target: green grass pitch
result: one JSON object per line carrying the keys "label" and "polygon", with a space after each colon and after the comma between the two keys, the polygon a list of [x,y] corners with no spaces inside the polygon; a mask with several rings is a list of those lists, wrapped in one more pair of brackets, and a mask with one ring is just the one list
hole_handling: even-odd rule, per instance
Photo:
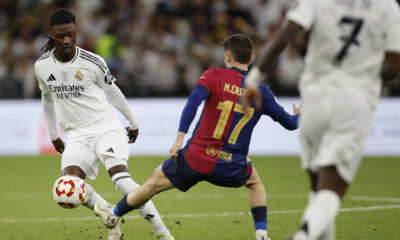
{"label": "green grass pitch", "polygon": [[[72,210],[60,208],[52,199],[51,190],[53,183],[60,175],[60,156],[25,156],[23,157],[0,157],[0,239],[14,240],[21,239],[49,239],[54,240],[107,239],[106,231],[99,219],[95,217],[93,212],[82,206]],[[167,225],[177,240],[233,240],[254,239],[254,229],[252,217],[249,211],[247,192],[246,188],[232,189],[216,187],[206,183],[200,183],[186,193],[172,190],[157,195],[153,200]],[[337,220],[337,240],[355,239],[369,240],[386,239],[391,240],[400,239],[400,157],[377,157],[373,158],[364,158],[353,185],[349,189],[343,202]],[[306,174],[301,171],[298,157],[272,157],[253,157],[252,160],[262,179],[268,195],[268,231],[272,240],[283,239],[287,234],[296,230],[307,200],[308,182]],[[156,239],[151,227],[135,211],[126,216],[126,222],[121,226],[125,239],[145,240]],[[132,175],[138,183],[143,183],[156,167],[164,161],[165,157],[135,157],[130,158],[129,167]],[[94,181],[87,180],[105,199],[114,204],[123,196],[113,186],[109,177],[101,165],[98,178]]]}

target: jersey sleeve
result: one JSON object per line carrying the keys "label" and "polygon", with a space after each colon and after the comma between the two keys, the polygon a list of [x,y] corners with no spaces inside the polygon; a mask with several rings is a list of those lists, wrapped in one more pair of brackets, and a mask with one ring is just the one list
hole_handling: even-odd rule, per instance
{"label": "jersey sleeve", "polygon": [[103,58],[98,57],[103,64],[100,66],[104,65],[104,69],[98,68],[97,75],[96,73],[98,83],[103,90],[108,100],[111,104],[113,106],[128,120],[130,128],[134,130],[138,129],[138,122],[130,107],[130,106],[125,97],[121,91],[115,83],[116,79],[112,76]]}
{"label": "jersey sleeve", "polygon": [[48,88],[44,83],[43,79],[40,77],[39,70],[38,71],[39,67],[37,61],[34,66],[34,70],[36,78],[37,78],[38,84],[39,89],[44,93],[48,93],[50,92]]}
{"label": "jersey sleeve", "polygon": [[37,78],[39,87],[42,93],[41,95],[42,101],[42,106],[43,112],[46,122],[49,134],[52,141],[56,140],[58,137],[57,124],[57,120],[54,105],[54,101],[51,93],[47,86],[48,85],[45,85],[43,80],[40,76],[38,63],[35,63],[34,69],[36,77]]}
{"label": "jersey sleeve", "polygon": [[106,89],[111,87],[114,83],[116,81],[115,77],[111,75],[110,70],[109,70],[105,61],[101,56],[96,55],[97,59],[103,64],[98,64],[98,66],[94,69],[96,70],[95,74],[97,82],[102,89]]}
{"label": "jersey sleeve", "polygon": [[316,1],[310,0],[298,0],[298,1],[288,12],[286,16],[287,19],[292,21],[300,25],[306,30],[308,31],[312,27],[315,17],[315,13],[314,9],[315,7]]}
{"label": "jersey sleeve", "polygon": [[289,130],[294,130],[298,128],[298,121],[299,115],[292,115],[286,112],[282,106],[278,103],[274,95],[271,90],[267,87],[263,85],[260,85],[260,89],[262,94],[262,99],[263,113],[271,117],[274,121],[278,122],[285,128]]}
{"label": "jersey sleeve", "polygon": [[215,84],[213,80],[215,76],[215,73],[213,68],[209,68],[202,74],[201,75],[198,80],[197,84],[203,86],[207,89],[209,93],[212,92],[213,89]]}
{"label": "jersey sleeve", "polygon": [[399,52],[400,54],[400,6],[393,0],[388,0],[389,4],[386,8],[387,10],[384,15],[382,19],[386,19],[386,24],[384,25],[385,43],[385,50],[389,52]]}
{"label": "jersey sleeve", "polygon": [[206,99],[209,94],[208,90],[202,85],[198,85],[192,92],[188,99],[188,100],[182,112],[179,127],[179,131],[187,133],[192,122],[197,112],[197,110],[203,100]]}

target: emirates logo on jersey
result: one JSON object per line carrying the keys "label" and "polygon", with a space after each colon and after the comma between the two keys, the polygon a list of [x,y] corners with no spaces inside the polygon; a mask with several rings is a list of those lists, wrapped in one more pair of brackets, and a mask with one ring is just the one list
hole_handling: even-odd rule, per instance
{"label": "emirates logo on jersey", "polygon": [[77,72],[76,70],[75,79],[76,80],[81,81],[83,79],[83,75],[81,71],[79,69]]}

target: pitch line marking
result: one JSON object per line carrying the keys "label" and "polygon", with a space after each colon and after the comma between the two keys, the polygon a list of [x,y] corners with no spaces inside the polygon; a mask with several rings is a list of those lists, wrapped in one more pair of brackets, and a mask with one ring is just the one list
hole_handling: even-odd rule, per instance
{"label": "pitch line marking", "polygon": [[[244,198],[248,199],[248,193],[225,193],[227,194],[215,193],[208,194],[200,193],[194,193],[186,194],[182,193],[178,193],[171,196],[167,195],[163,195],[157,196],[157,199],[219,199],[224,198],[228,196]],[[367,196],[354,196],[350,195],[345,197],[345,199],[359,201],[370,201],[379,202],[396,203],[400,203],[400,198],[387,197]],[[7,193],[3,193],[3,197],[13,199],[17,197],[19,198],[34,199],[38,199],[42,196],[38,193],[21,193],[17,194],[13,193],[9,193],[5,192]],[[284,198],[297,199],[306,199],[308,196],[305,194],[268,194],[267,197],[271,199],[280,199]],[[120,197],[119,193],[105,192],[107,193],[102,193],[102,196],[113,197]]]}
{"label": "pitch line marking", "polygon": [[385,202],[389,202],[400,203],[400,199],[398,198],[379,197],[368,196],[349,196],[348,199],[362,201],[374,201]]}
{"label": "pitch line marking", "polygon": [[[237,216],[246,216],[252,214],[248,211],[242,211],[240,212],[234,212],[212,213],[203,213],[181,214],[169,214],[161,215],[162,218],[184,218],[207,217],[214,217]],[[27,219],[23,219],[19,220],[13,219],[4,219],[0,220],[1,223],[29,222],[44,222],[67,221],[90,221],[97,220],[100,218],[92,217],[82,217],[78,218],[49,218]],[[377,205],[375,206],[362,207],[346,208],[341,208],[339,212],[345,212],[368,211],[384,210],[391,209],[400,209],[400,205]],[[269,214],[275,215],[298,214],[302,213],[304,210],[296,209],[298,210],[274,210],[268,211]],[[140,219],[143,217],[138,215],[133,215],[135,216],[131,216],[123,217],[126,219]]]}

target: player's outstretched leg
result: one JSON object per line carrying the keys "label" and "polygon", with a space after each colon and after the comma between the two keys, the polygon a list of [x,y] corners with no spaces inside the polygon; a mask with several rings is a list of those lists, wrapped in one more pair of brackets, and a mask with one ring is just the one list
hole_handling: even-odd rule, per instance
{"label": "player's outstretched leg", "polygon": [[[169,240],[173,239],[170,232],[163,222],[155,206],[151,200],[150,200],[152,196],[157,193],[152,193],[152,195],[147,195],[146,200],[142,206],[135,207],[139,212],[145,220],[146,220],[150,223],[157,234],[158,239],[165,240]],[[135,182],[127,171],[123,171],[112,175],[112,179],[115,186],[120,192],[126,195],[131,192],[135,191],[135,192],[139,190],[140,185]],[[150,179],[146,183],[148,184],[141,189],[146,189],[151,183]],[[153,177],[158,177],[157,172],[157,168]],[[161,168],[160,170],[163,177],[169,181],[162,172]],[[127,200],[120,200],[123,201]]]}
{"label": "player's outstretched leg", "polygon": [[248,180],[245,185],[249,191],[249,196],[251,211],[253,218],[255,226],[256,232],[255,231],[256,240],[269,240],[267,232],[267,214],[266,197],[266,193],[263,185],[255,168],[253,168],[252,174]]}

